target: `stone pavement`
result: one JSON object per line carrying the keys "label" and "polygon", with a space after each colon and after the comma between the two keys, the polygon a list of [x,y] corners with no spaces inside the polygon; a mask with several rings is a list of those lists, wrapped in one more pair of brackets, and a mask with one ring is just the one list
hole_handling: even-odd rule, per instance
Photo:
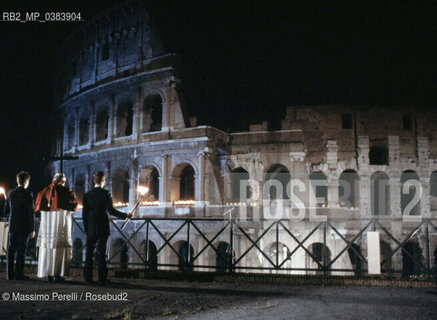
{"label": "stone pavement", "polygon": [[[102,287],[86,285],[80,277],[74,277],[65,283],[53,284],[33,278],[28,281],[7,281],[3,273],[0,278],[0,319],[144,319],[153,318],[176,319],[337,319],[437,319],[437,290],[429,288],[400,288],[353,286],[278,285],[253,283],[211,282],[198,282],[114,278],[108,286]],[[112,299],[112,301],[96,301],[96,299]],[[69,299],[74,301],[59,301],[59,299]],[[28,301],[12,301],[13,298]],[[50,301],[29,301],[29,300],[47,300]]]}

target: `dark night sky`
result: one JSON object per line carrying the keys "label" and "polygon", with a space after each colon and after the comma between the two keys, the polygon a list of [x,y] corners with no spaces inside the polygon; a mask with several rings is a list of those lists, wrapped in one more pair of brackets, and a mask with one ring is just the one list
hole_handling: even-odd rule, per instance
{"label": "dark night sky", "polygon": [[[249,124],[283,117],[286,105],[329,104],[385,105],[408,105],[431,108],[436,102],[436,76],[437,2],[401,1],[382,2],[334,1],[208,1],[156,0],[151,3],[150,8],[169,52],[179,53],[183,62],[183,84],[190,115],[199,117],[199,124],[210,124],[226,130],[247,130]],[[53,62],[60,42],[78,23],[23,24],[8,22],[0,22],[0,112],[0,185],[13,186],[15,173],[22,169],[28,170],[33,177],[31,187],[35,192],[48,181],[43,172],[56,124],[52,102],[52,72],[56,67]],[[64,1],[40,0],[36,6],[34,1],[2,1],[2,11],[80,11],[85,20],[116,1],[102,1],[68,0]]]}

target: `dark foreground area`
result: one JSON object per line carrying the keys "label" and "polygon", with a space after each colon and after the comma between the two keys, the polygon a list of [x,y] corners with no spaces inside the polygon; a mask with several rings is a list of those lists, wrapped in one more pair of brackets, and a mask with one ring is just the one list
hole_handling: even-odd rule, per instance
{"label": "dark foreground area", "polygon": [[[0,280],[0,319],[144,319],[153,318],[176,319],[362,319],[437,319],[437,290],[428,288],[423,289],[355,286],[325,286],[303,285],[298,286],[251,283],[171,281],[165,280],[121,279],[112,279],[111,283],[104,287],[86,285],[80,277],[74,277],[64,283],[49,283],[33,278],[28,281],[7,281],[2,273]],[[27,301],[13,301],[14,295],[22,299]],[[60,301],[60,299],[69,299],[74,301]],[[50,301],[28,301],[37,299],[44,300]]]}

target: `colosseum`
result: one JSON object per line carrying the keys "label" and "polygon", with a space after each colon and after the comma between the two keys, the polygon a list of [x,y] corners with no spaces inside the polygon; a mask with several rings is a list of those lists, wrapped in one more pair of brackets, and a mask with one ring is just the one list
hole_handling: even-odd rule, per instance
{"label": "colosseum", "polygon": [[[64,163],[53,162],[52,171],[65,171],[68,182],[80,200],[92,186],[92,175],[97,170],[104,171],[107,177],[106,188],[111,191],[115,206],[127,212],[140,200],[134,219],[121,231],[122,220],[113,220],[108,257],[114,268],[125,268],[259,272],[307,274],[318,272],[334,274],[359,274],[368,272],[370,261],[368,233],[377,234],[378,265],[383,272],[390,274],[435,274],[437,254],[437,115],[415,107],[354,106],[346,105],[283,106],[287,114],[277,127],[267,121],[251,125],[246,132],[225,132],[209,125],[197,125],[196,114],[188,114],[182,90],[178,56],[165,50],[156,26],[141,1],[126,1],[86,22],[67,39],[61,50],[64,61],[58,75],[58,108],[63,120],[63,134],[57,144],[57,153],[78,158]],[[81,210],[74,214],[73,263],[82,264],[84,237],[81,230]],[[149,192],[139,200],[138,186],[148,186]],[[300,181],[291,188],[298,187],[299,192],[290,194],[290,181]]]}

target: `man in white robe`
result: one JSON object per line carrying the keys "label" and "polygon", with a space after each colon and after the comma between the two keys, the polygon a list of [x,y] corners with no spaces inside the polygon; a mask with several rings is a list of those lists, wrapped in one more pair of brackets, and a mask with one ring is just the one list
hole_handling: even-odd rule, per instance
{"label": "man in white robe", "polygon": [[66,178],[64,174],[59,173],[54,176],[52,183],[46,187],[38,194],[35,205],[35,211],[41,211],[41,219],[37,243],[37,247],[39,247],[38,268],[37,276],[41,278],[47,277],[48,281],[62,282],[69,274],[69,268],[71,260],[72,236],[72,213],[76,211],[78,202],[76,197],[72,191],[65,187]]}

